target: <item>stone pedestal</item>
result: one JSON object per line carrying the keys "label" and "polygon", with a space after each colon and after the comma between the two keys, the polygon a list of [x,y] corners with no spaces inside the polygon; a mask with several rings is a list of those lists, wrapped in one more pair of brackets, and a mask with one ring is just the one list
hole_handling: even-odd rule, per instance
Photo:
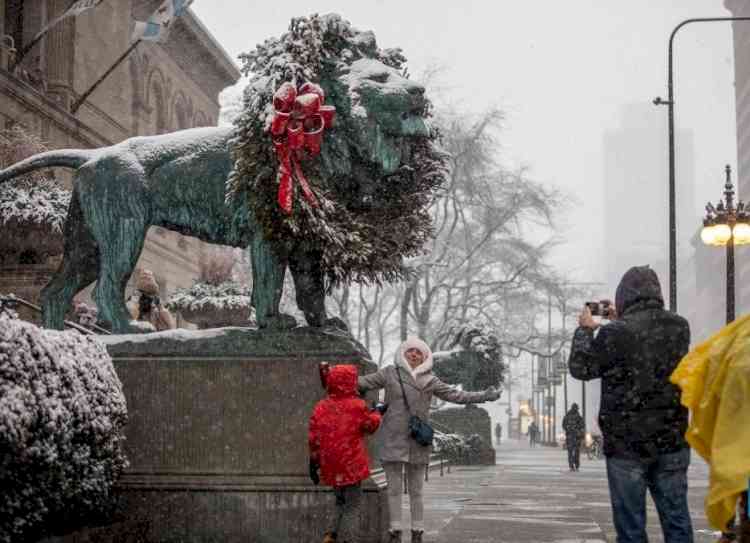
{"label": "stone pedestal", "polygon": [[[133,531],[145,533],[146,542],[264,542],[305,543],[321,540],[333,512],[334,498],[330,488],[313,486],[308,477],[307,430],[312,407],[324,394],[319,381],[318,362],[355,363],[364,374],[375,369],[363,347],[346,334],[307,328],[275,332],[236,328],[199,331],[173,331],[142,335],[113,336],[102,338],[112,356],[127,399],[129,416],[126,450],[131,465],[116,487],[120,503],[117,521],[123,536],[123,526],[130,525]],[[363,542],[379,542],[388,525],[383,483],[365,482],[365,504],[360,521]]]}

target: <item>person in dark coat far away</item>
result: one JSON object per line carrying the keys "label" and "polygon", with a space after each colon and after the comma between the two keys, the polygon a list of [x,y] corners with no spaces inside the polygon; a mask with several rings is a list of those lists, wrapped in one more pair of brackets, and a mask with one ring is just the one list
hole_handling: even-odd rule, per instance
{"label": "person in dark coat far away", "polygon": [[382,413],[388,408],[383,404],[378,404],[374,410],[369,410],[363,399],[359,398],[357,389],[358,373],[355,365],[337,365],[327,371],[325,381],[328,397],[318,402],[314,408],[309,424],[310,477],[316,485],[320,481],[334,488],[337,512],[333,528],[324,535],[323,543],[351,543],[358,540],[355,531],[362,499],[361,481],[370,476],[369,463],[364,436],[375,432],[380,425]]}
{"label": "person in dark coat far away", "polygon": [[527,429],[527,433],[529,437],[529,444],[531,448],[535,447],[538,441],[538,437],[539,433],[538,427],[535,421],[532,421],[529,425]]}
{"label": "person in dark coat far away", "polygon": [[566,446],[568,453],[568,462],[571,471],[578,471],[580,466],[580,448],[581,442],[584,436],[584,429],[585,427],[583,417],[580,415],[578,405],[574,402],[570,409],[566,414],[563,419],[562,425],[566,436]]}
{"label": "person in dark coat far away", "polygon": [[601,399],[599,423],[603,435],[609,488],[618,543],[646,542],[646,489],[650,492],[658,511],[665,543],[692,543],[694,539],[687,499],[687,473],[690,457],[689,447],[684,437],[688,423],[688,410],[681,405],[679,389],[669,381],[670,376],[689,348],[690,334],[688,322],[680,316],[665,309],[659,281],[654,271],[647,266],[633,267],[626,272],[617,288],[613,321],[601,327],[592,317],[588,308],[584,307],[573,339],[569,365],[572,377],[583,380],[601,378]]}

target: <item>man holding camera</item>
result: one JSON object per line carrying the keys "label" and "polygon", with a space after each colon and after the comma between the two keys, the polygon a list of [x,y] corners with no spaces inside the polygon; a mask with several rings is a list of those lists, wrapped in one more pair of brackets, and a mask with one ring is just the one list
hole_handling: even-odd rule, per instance
{"label": "man holding camera", "polygon": [[[601,378],[601,401],[599,424],[603,434],[611,502],[618,543],[642,543],[646,541],[646,490],[650,492],[658,511],[666,543],[693,543],[693,533],[687,500],[687,473],[690,457],[689,447],[684,437],[688,422],[688,411],[680,403],[680,391],[668,379],[689,348],[690,336],[689,325],[685,319],[665,309],[659,281],[654,271],[647,266],[632,268],[625,273],[617,289],[614,309],[606,302],[584,306],[573,340],[569,363],[571,376],[581,380]],[[592,316],[592,312],[612,321],[602,327]]]}
{"label": "man holding camera", "polygon": [[150,325],[146,331],[161,331],[175,328],[175,324],[174,319],[171,314],[161,303],[159,295],[159,287],[152,271],[147,269],[143,269],[138,274],[136,282],[136,293],[125,303],[134,321]]}

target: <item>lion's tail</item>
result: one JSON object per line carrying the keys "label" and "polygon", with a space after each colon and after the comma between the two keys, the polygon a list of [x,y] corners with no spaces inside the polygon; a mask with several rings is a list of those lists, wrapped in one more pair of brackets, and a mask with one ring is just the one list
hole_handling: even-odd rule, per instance
{"label": "lion's tail", "polygon": [[68,149],[66,150],[58,150],[41,153],[30,157],[5,169],[0,172],[0,183],[39,169],[53,167],[59,167],[78,168],[94,156],[94,151],[90,150],[76,149]]}

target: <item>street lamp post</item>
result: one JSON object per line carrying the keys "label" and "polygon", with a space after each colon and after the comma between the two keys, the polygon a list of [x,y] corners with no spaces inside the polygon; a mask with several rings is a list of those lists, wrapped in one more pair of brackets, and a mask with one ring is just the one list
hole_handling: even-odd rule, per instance
{"label": "street lamp post", "polygon": [[[724,200],[720,200],[715,206],[709,202],[706,206],[706,216],[704,217],[701,238],[706,245],[717,246],[726,246],[726,324],[731,323],[735,318],[735,276],[734,249],[735,245],[742,245],[750,243],[750,217],[743,202],[738,200],[735,206],[734,199],[735,195],[731,181],[731,170],[729,165],[725,166],[726,178],[724,189]],[[750,524],[747,507],[749,493],[745,492],[741,494],[740,505],[739,541],[750,542]]]}
{"label": "street lamp post", "polygon": [[677,312],[676,249],[676,226],[675,203],[675,148],[674,125],[674,94],[673,61],[673,43],[676,33],[685,25],[698,22],[717,22],[750,20],[750,17],[718,17],[714,18],[694,18],[683,21],[674,28],[669,38],[668,51],[668,99],[664,100],[658,97],[653,100],[654,105],[668,105],[669,178],[668,182],[669,204],[669,291],[670,311]]}
{"label": "street lamp post", "polygon": [[706,245],[726,247],[726,324],[731,323],[735,318],[735,274],[734,251],[735,245],[742,245],[750,243],[750,218],[742,201],[735,202],[735,193],[731,180],[731,169],[728,164],[725,168],[726,178],[724,189],[724,199],[719,201],[716,206],[709,202],[706,206],[706,215],[703,221],[703,228],[701,232],[701,239]]}

